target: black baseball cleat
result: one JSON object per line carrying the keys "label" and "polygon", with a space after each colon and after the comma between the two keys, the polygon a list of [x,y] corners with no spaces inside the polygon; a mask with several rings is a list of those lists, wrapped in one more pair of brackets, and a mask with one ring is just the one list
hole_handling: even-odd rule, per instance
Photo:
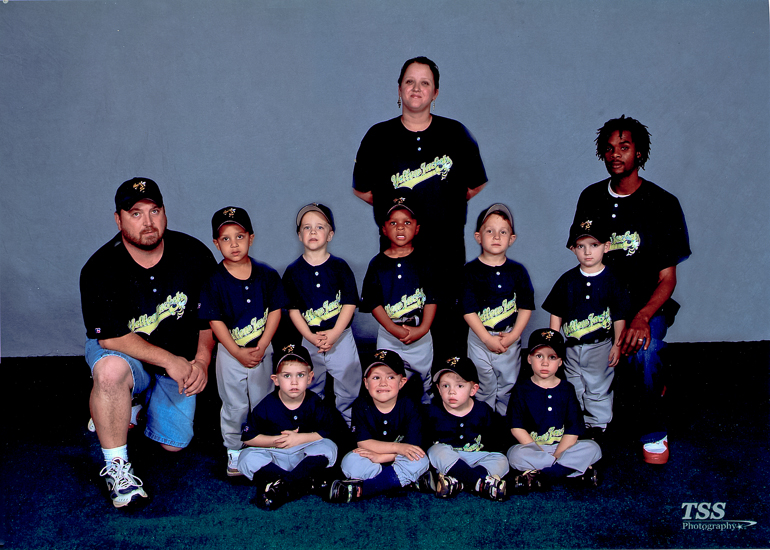
{"label": "black baseball cleat", "polygon": [[598,471],[595,466],[590,466],[580,478],[584,486],[590,488],[594,488],[598,487],[600,480]]}
{"label": "black baseball cleat", "polygon": [[328,496],[328,501],[334,503],[348,503],[356,500],[360,500],[363,496],[363,481],[355,479],[347,479],[343,480],[334,480],[331,484]]}
{"label": "black baseball cleat", "polygon": [[417,490],[422,493],[436,495],[437,475],[434,471],[430,469],[420,476],[415,484]]}
{"label": "black baseball cleat", "polygon": [[530,492],[543,490],[545,487],[538,470],[528,470],[513,477],[512,492],[516,494],[527,494]]}
{"label": "black baseball cleat", "polygon": [[250,502],[259,508],[268,511],[276,510],[286,503],[292,500],[287,490],[286,483],[279,479],[268,484],[263,492],[258,492],[256,496]]}
{"label": "black baseball cleat", "polygon": [[507,484],[505,480],[499,478],[499,476],[491,476],[487,475],[485,479],[479,480],[479,484],[478,489],[474,492],[483,498],[494,501],[503,501],[506,497]]}
{"label": "black baseball cleat", "polygon": [[312,494],[317,496],[321,496],[326,495],[330,488],[331,481],[327,479],[323,474],[318,476],[314,476],[310,479],[308,488],[307,493]]}
{"label": "black baseball cleat", "polygon": [[456,497],[463,489],[463,484],[457,479],[448,475],[439,473],[437,477],[435,497],[448,499]]}

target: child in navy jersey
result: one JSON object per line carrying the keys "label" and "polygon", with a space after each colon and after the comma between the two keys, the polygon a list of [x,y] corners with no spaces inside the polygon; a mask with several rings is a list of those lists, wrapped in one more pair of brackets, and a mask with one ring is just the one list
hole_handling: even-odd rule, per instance
{"label": "child in navy jersey", "polygon": [[569,238],[570,248],[577,257],[580,264],[560,277],[543,304],[543,309],[551,313],[550,328],[554,330],[563,330],[567,345],[564,360],[566,378],[575,388],[578,400],[584,413],[586,426],[591,430],[594,437],[601,436],[612,418],[613,406],[612,384],[616,365],[620,358],[620,337],[625,326],[625,317],[629,311],[629,295],[625,287],[615,275],[611,268],[602,264],[603,256],[610,249],[609,235],[596,221],[585,219],[572,225]]}
{"label": "child in navy jersey", "polygon": [[534,374],[529,379],[523,380],[513,388],[506,419],[507,424],[518,443],[509,449],[507,455],[511,467],[521,473],[514,477],[510,492],[525,493],[533,489],[543,488],[550,481],[566,477],[582,479],[587,485],[595,487],[598,483],[597,470],[592,466],[602,457],[599,445],[594,440],[579,440],[585,429],[579,405],[573,388],[569,382],[562,380],[556,376],[564,355],[564,340],[559,332],[549,329],[537,329],[530,335],[528,360]]}
{"label": "child in navy jersey", "polygon": [[506,482],[503,478],[510,471],[506,456],[496,450],[504,439],[501,418],[486,404],[473,398],[479,389],[477,368],[469,358],[452,357],[443,364],[433,377],[441,398],[430,405],[425,427],[430,463],[438,471],[438,478],[435,482],[435,495],[442,498],[453,497],[462,489],[487,499],[497,501],[505,500],[506,494]]}
{"label": "child in navy jersey", "polygon": [[434,294],[432,277],[426,264],[413,245],[413,240],[419,231],[417,216],[401,198],[383,215],[382,232],[391,242],[391,247],[374,257],[370,263],[364,281],[360,311],[371,312],[380,325],[377,338],[377,348],[395,351],[404,359],[407,376],[417,375],[422,382],[422,403],[429,403],[430,375],[433,358],[433,346],[430,328],[436,314],[436,299]]}
{"label": "child in navy jersey", "polygon": [[314,203],[305,206],[297,213],[296,220],[298,237],[304,248],[303,254],[285,270],[283,282],[289,301],[289,315],[294,325],[303,337],[303,346],[309,349],[314,369],[314,379],[309,388],[323,398],[327,372],[333,377],[336,406],[349,425],[351,416],[350,409],[359,392],[361,383],[361,366],[351,328],[352,319],[358,303],[358,293],[353,272],[345,261],[329,253],[327,249],[335,233],[334,219],[331,210],[322,204]]}
{"label": "child in navy jersey", "polygon": [[428,470],[429,461],[424,450],[420,447],[422,438],[420,412],[417,405],[400,392],[406,382],[404,363],[397,353],[389,350],[376,350],[364,374],[366,393],[362,393],[353,405],[353,433],[358,447],[343,457],[341,468],[347,479],[334,481],[330,488],[329,501],[334,502],[348,502],[400,489],[414,483]]}
{"label": "child in navy jersey", "polygon": [[511,390],[516,382],[520,371],[521,336],[535,307],[533,288],[527,271],[522,265],[507,258],[506,252],[516,239],[512,214],[506,205],[497,203],[482,211],[477,220],[475,238],[483,250],[478,258],[466,264],[464,271],[464,286],[463,305],[464,317],[470,328],[468,339],[468,356],[478,368],[480,387],[476,399],[486,403],[501,415],[505,414]]}
{"label": "child in navy jersey", "polygon": [[272,352],[271,341],[279,325],[282,308],[286,306],[286,299],[278,273],[269,266],[255,261],[248,254],[254,235],[249,215],[244,209],[230,206],[219,210],[212,216],[212,230],[215,245],[224,257],[204,288],[201,299],[200,318],[209,320],[212,329],[219,342],[216,361],[217,387],[223,403],[220,416],[221,430],[228,456],[227,476],[241,476],[237,466],[238,457],[242,445],[240,437],[242,425],[251,409],[272,390],[270,359]]}
{"label": "child in navy jersey", "polygon": [[276,387],[275,391],[264,398],[251,412],[243,428],[242,438],[246,447],[240,454],[238,465],[241,472],[255,484],[257,491],[252,502],[261,509],[274,510],[286,503],[308,494],[324,476],[325,470],[335,465],[339,443],[347,440],[348,428],[338,411],[328,406],[315,394],[307,390],[313,378],[312,362],[306,349],[292,344],[282,348],[271,379]]}

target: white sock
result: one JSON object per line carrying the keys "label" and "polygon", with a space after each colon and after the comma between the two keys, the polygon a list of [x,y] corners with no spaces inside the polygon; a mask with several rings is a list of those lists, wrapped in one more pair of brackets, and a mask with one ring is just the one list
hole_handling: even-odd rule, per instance
{"label": "white sock", "polygon": [[123,445],[123,446],[115,448],[109,449],[101,448],[104,458],[105,462],[109,465],[113,460],[114,458],[119,457],[128,463],[128,458],[127,445]]}

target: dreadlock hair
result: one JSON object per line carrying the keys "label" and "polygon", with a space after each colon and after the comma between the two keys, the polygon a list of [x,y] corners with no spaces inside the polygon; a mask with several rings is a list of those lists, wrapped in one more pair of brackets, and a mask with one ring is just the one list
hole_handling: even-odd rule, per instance
{"label": "dreadlock hair", "polygon": [[597,136],[595,140],[597,157],[604,162],[606,149],[610,137],[616,130],[620,133],[629,132],[636,149],[640,156],[636,161],[639,168],[643,169],[649,157],[650,151],[650,134],[646,126],[640,123],[638,120],[622,115],[620,118],[608,120],[597,132]]}

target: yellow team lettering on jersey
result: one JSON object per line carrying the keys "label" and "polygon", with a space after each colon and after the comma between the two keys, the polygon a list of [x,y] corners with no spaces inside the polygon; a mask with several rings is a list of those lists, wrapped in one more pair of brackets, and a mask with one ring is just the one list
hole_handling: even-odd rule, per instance
{"label": "yellow team lettering on jersey", "polygon": [[414,312],[421,310],[424,306],[427,298],[422,288],[417,288],[412,296],[403,295],[400,300],[394,304],[388,304],[384,306],[385,311],[390,319],[396,319],[407,316]]}
{"label": "yellow team lettering on jersey", "polygon": [[581,320],[574,320],[564,324],[564,331],[566,336],[579,339],[588,334],[602,329],[609,330],[612,326],[612,320],[609,307],[603,312],[599,314],[590,313],[587,319]]}
{"label": "yellow team lettering on jersey", "polygon": [[414,170],[406,169],[403,172],[395,174],[391,179],[394,189],[405,188],[411,189],[420,183],[439,174],[443,181],[448,174],[453,164],[451,158],[446,155],[442,157],[436,157],[431,163],[422,163],[419,168]]}
{"label": "yellow team lettering on jersey", "polygon": [[336,317],[340,313],[342,308],[341,299],[341,290],[336,295],[335,300],[331,301],[325,301],[321,307],[317,309],[309,309],[302,315],[309,327],[320,326],[322,322]]}
{"label": "yellow team lettering on jersey", "polygon": [[539,445],[546,445],[550,444],[559,443],[563,436],[565,431],[564,427],[557,429],[554,427],[550,427],[547,432],[541,435],[534,431],[530,433],[531,438],[532,436],[533,441]]}
{"label": "yellow team lettering on jersey", "polygon": [[143,333],[149,335],[153,332],[164,319],[172,317],[179,319],[183,316],[188,299],[187,295],[181,292],[177,292],[175,296],[168,296],[164,302],[157,305],[154,313],[150,315],[145,314],[136,319],[131,319],[128,323],[129,330],[134,333]]}
{"label": "yellow team lettering on jersey", "polygon": [[515,292],[513,298],[510,300],[505,299],[500,306],[493,308],[488,307],[483,310],[484,311],[477,313],[483,325],[488,328],[492,328],[502,321],[510,317],[518,311],[516,303],[516,296]]}
{"label": "yellow team lettering on jersey", "polygon": [[266,307],[263,318],[258,319],[255,316],[245,328],[234,328],[230,330],[231,336],[236,344],[242,347],[246,346],[250,342],[260,337],[264,331],[268,316],[269,311]]}
{"label": "yellow team lettering on jersey", "polygon": [[482,450],[484,446],[481,442],[482,435],[481,437],[480,433],[473,442],[468,442],[463,446],[458,448],[454,448],[454,450],[459,451],[476,452]]}
{"label": "yellow team lettering on jersey", "polygon": [[631,256],[637,251],[641,243],[640,235],[636,231],[632,233],[627,230],[625,233],[620,235],[613,233],[610,240],[610,251],[619,250],[626,251],[626,256]]}

